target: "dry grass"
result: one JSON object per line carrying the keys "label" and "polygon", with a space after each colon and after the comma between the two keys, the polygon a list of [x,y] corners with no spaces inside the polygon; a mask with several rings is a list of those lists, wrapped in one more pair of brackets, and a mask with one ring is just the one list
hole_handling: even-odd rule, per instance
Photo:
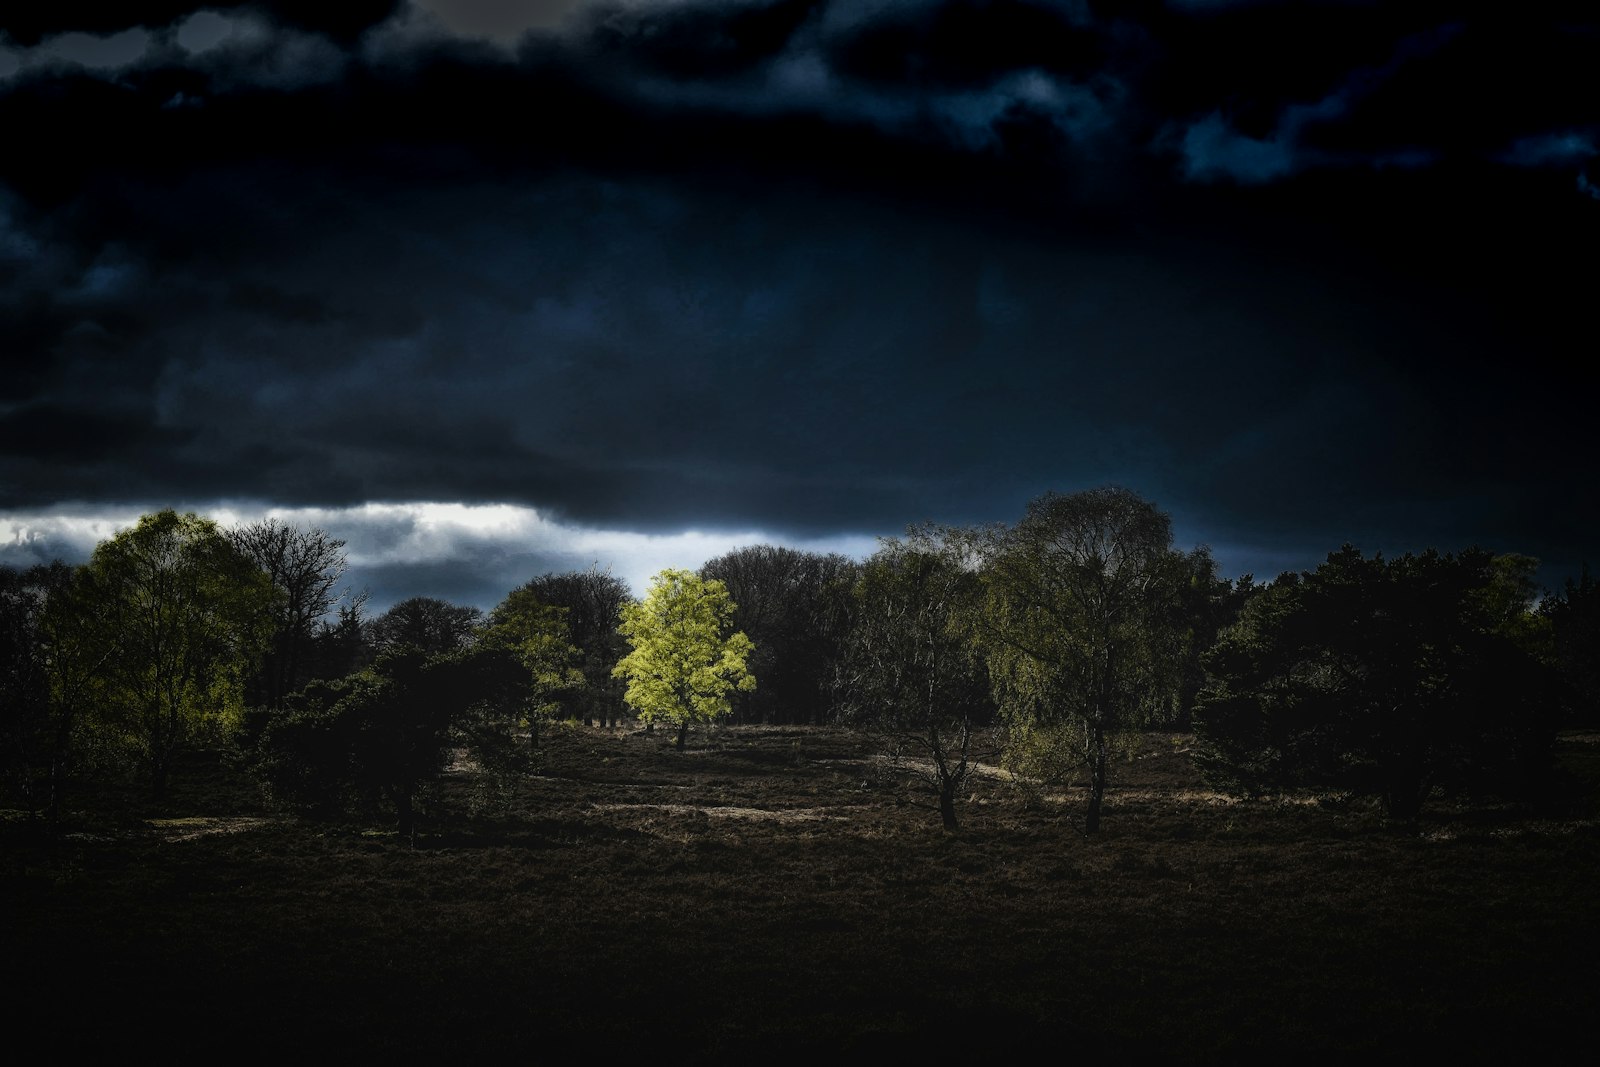
{"label": "dry grass", "polygon": [[736,728],[697,738],[680,754],[658,735],[554,731],[540,775],[520,783],[502,810],[470,814],[477,783],[465,763],[448,775],[414,849],[380,826],[308,824],[274,815],[219,769],[199,763],[166,808],[135,805],[114,789],[91,797],[70,838],[51,844],[11,820],[0,826],[0,932],[21,983],[7,998],[12,1034],[48,1030],[58,1051],[101,1052],[135,1045],[187,1056],[251,1053],[263,1056],[641,1054],[668,1061],[727,1061],[780,1052],[870,1058],[970,1052],[1133,1053],[1191,1060],[1263,1059],[1315,1048],[1338,1054],[1543,1058],[1586,1035],[1600,992],[1600,830],[1593,811],[1600,747],[1579,738],[1562,743],[1570,780],[1559,807],[1441,806],[1415,827],[1389,826],[1369,804],[1334,795],[1241,800],[1211,792],[1192,772],[1181,737],[1152,737],[1120,773],[1101,836],[1087,841],[1075,830],[1082,799],[1073,789],[1028,808],[1002,775],[976,777],[955,834],[852,734],[824,729]]}

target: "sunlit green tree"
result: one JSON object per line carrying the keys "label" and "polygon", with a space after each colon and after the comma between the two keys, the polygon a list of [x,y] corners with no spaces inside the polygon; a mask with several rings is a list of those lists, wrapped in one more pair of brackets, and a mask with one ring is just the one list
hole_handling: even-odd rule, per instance
{"label": "sunlit green tree", "polygon": [[730,692],[753,690],[757,682],[746,666],[754,647],[748,636],[731,628],[734,604],[722,582],[703,579],[687,570],[665,569],[655,576],[644,600],[624,606],[620,630],[633,648],[616,666],[614,674],[627,680],[626,701],[644,722],[662,721],[678,726],[677,747],[682,748],[691,722],[712,722],[731,711]]}

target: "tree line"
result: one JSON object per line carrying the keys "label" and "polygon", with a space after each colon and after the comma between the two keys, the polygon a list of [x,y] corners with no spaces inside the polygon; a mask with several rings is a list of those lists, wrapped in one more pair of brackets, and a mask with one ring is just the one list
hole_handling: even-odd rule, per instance
{"label": "tree line", "polygon": [[343,587],[344,544],[322,532],[269,519],[227,530],[197,515],[157,512],[99,545],[86,564],[0,569],[0,676],[5,786],[14,802],[55,824],[72,781],[134,769],[159,798],[185,746],[225,742],[279,803],[313,814],[383,810],[409,835],[429,785],[459,751],[476,761],[487,790],[507,788],[536,764],[542,729],[558,719],[614,728],[626,717],[674,726],[679,748],[696,722],[838,723],[873,733],[905,770],[924,779],[944,826],[956,827],[961,791],[980,760],[997,760],[1034,788],[1070,782],[1087,786],[1083,830],[1097,831],[1118,753],[1142,728],[1193,729],[1199,762],[1214,782],[1247,792],[1317,787],[1374,795],[1394,818],[1413,819],[1430,796],[1464,792],[1527,796],[1547,780],[1556,724],[1590,721],[1596,707],[1596,587],[1589,574],[1541,597],[1530,558],[1475,549],[1384,558],[1344,546],[1314,570],[1262,582],[1223,579],[1207,549],[1177,549],[1168,515],[1133,492],[1113,487],[1038,497],[1017,523],[984,527],[915,526],[864,561],[767,545],[737,549],[692,571],[664,570],[640,601],[606,571],[537,575],[488,611],[417,596],[369,618],[364,597]]}

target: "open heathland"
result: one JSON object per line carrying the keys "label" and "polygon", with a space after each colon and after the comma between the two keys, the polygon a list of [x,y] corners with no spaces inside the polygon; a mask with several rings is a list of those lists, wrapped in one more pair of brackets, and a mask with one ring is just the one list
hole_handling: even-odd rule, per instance
{"label": "open heathland", "polygon": [[943,832],[935,803],[862,735],[823,727],[730,727],[690,733],[687,750],[672,749],[672,733],[564,727],[548,732],[537,773],[498,791],[461,763],[435,787],[413,843],[378,818],[317,823],[274,809],[217,753],[197,753],[177,769],[167,799],[154,806],[135,785],[83,792],[56,840],[14,814],[0,827],[0,929],[12,977],[3,1012],[14,1041],[35,1034],[57,1053],[146,1052],[180,1056],[646,1055],[664,1061],[726,1061],[782,1052],[870,1057],[977,1052],[1136,1053],[1191,1060],[1258,1059],[1307,1050],[1389,1057],[1439,1050],[1473,1059],[1546,1057],[1584,1045],[1600,999],[1600,736],[1564,734],[1549,795],[1537,805],[1434,800],[1415,823],[1388,822],[1371,802],[1330,793],[1241,799],[1212,791],[1191,766],[1186,734],[1148,734],[1115,764],[1100,834],[1082,836],[1083,790],[1026,790],[996,769],[974,777],[959,807],[960,830]]}

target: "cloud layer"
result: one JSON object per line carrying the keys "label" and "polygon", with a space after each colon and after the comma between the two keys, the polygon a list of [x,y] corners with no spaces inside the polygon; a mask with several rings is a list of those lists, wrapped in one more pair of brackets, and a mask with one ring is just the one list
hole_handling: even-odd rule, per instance
{"label": "cloud layer", "polygon": [[[265,507],[224,503],[208,507],[203,514],[225,528],[271,518],[302,528],[318,528],[344,543],[348,566],[344,581],[349,593],[367,592],[369,613],[376,613],[409,596],[429,595],[490,609],[514,588],[536,575],[599,568],[615,574],[642,596],[654,574],[666,567],[691,569],[739,547],[783,540],[761,531],[725,532],[689,530],[664,535],[585,527],[557,522],[529,507],[419,503],[322,508]],[[56,559],[84,562],[97,544],[138,523],[139,511],[115,506],[72,506],[37,512],[14,511],[0,518],[0,564],[21,568]],[[848,535],[784,542],[801,550],[863,558],[877,547],[874,537]]]}
{"label": "cloud layer", "polygon": [[1119,481],[1147,494],[1256,570],[1353,541],[1404,548],[1478,540],[1570,564],[1590,553],[1599,509],[1588,485],[1584,392],[1563,381],[1571,337],[1591,333],[1600,117],[1590,81],[1600,22],[1583,4],[1539,4],[1490,20],[1459,4],[1099,3],[1086,0],[920,0],[904,3],[701,0],[186,4],[34,5],[0,38],[0,124],[17,149],[0,154],[0,305],[9,373],[0,383],[0,513],[38,515],[59,507],[220,500],[334,510],[433,501],[519,506],[557,524],[667,534],[687,528],[760,530],[791,540],[894,530],[909,521],[1012,519],[1037,492]]}

